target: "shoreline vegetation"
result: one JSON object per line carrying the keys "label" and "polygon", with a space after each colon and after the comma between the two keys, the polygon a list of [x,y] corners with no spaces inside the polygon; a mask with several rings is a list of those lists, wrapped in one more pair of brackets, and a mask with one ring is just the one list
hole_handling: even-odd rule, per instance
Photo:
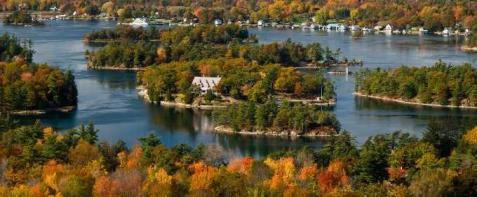
{"label": "shoreline vegetation", "polygon": [[469,64],[456,65],[456,66],[439,61],[432,66],[416,67],[401,66],[393,69],[385,70],[379,68],[375,69],[365,69],[356,74],[356,79],[355,96],[364,96],[376,99],[391,101],[408,104],[437,107],[458,108],[477,109],[477,70]]}
{"label": "shoreline vegetation", "polygon": [[18,10],[20,11],[15,11],[13,12],[4,19],[3,22],[5,25],[22,26],[42,26],[45,24],[44,23],[32,17],[30,13],[28,11]]}
{"label": "shoreline vegetation", "polygon": [[283,137],[298,138],[302,137],[309,138],[324,138],[334,136],[339,134],[334,128],[330,127],[323,127],[312,130],[307,132],[303,134],[300,134],[299,131],[291,130],[284,130],[280,131],[274,130],[262,130],[254,131],[244,130],[236,131],[232,128],[227,126],[221,125],[214,127],[214,131],[215,133],[224,134],[232,134],[245,135],[260,136],[279,137]]}
{"label": "shoreline vegetation", "polygon": [[[211,110],[219,108],[225,108],[229,105],[224,103],[218,104],[211,104],[213,103],[205,104],[197,104],[199,103],[188,104],[183,102],[175,101],[159,101],[159,105],[169,107],[173,107],[191,109]],[[148,103],[157,104],[157,101],[152,101],[149,97],[147,89],[142,86],[138,86],[136,87],[137,93],[141,98],[142,98]]]}
{"label": "shoreline vegetation", "polygon": [[335,115],[331,112],[327,111],[322,111],[315,106],[306,105],[299,103],[292,103],[288,102],[278,103],[271,98],[264,103],[244,102],[231,105],[226,109],[218,109],[213,111],[213,120],[215,125],[214,132],[223,133],[245,135],[283,136],[294,137],[328,137],[339,134],[341,126]]}
{"label": "shoreline vegetation", "polygon": [[53,11],[66,17],[107,18],[116,18],[122,21],[140,17],[146,17],[155,22],[162,21],[159,19],[168,19],[167,21],[177,22],[207,24],[212,24],[219,18],[221,23],[238,22],[256,24],[260,21],[268,23],[288,24],[289,25],[313,22],[317,24],[325,25],[331,23],[340,23],[364,27],[383,26],[390,24],[395,28],[408,30],[413,27],[417,28],[421,27],[430,32],[443,31],[446,27],[462,31],[466,28],[470,29],[477,21],[475,8],[476,2],[467,0],[443,1],[424,0],[413,2],[396,0],[384,1],[345,1],[325,0],[321,1],[307,0],[292,2],[286,2],[278,0],[270,1],[262,0],[234,3],[227,1],[182,2],[172,1],[163,2],[153,1],[105,1],[93,2],[81,0],[74,3],[67,1],[48,1],[33,0],[29,1],[0,1],[0,11],[13,11],[19,9],[38,11]]}
{"label": "shoreline vegetation", "polygon": [[68,113],[72,112],[77,109],[77,106],[62,106],[64,107],[53,108],[37,110],[16,110],[8,112],[10,115],[19,116],[35,116],[44,115],[50,113],[54,113],[58,112],[63,113]]}
{"label": "shoreline vegetation", "polygon": [[392,98],[384,96],[380,96],[364,94],[359,92],[354,92],[353,95],[360,97],[370,98],[371,99],[397,103],[409,105],[423,106],[439,108],[450,108],[469,109],[477,109],[477,107],[467,106],[444,105],[443,105],[435,103],[424,103],[417,100],[408,100],[397,98]]}
{"label": "shoreline vegetation", "polygon": [[69,71],[63,71],[58,68],[51,67],[47,64],[37,64],[32,62],[33,51],[31,41],[22,41],[6,33],[0,37],[0,112],[19,116],[42,115],[51,112],[63,112],[67,113],[75,110],[77,105],[77,89],[73,74]]}
{"label": "shoreline vegetation", "polygon": [[[88,67],[99,69],[101,67],[112,70],[111,67],[136,68],[144,68],[150,66],[179,61],[183,62],[217,58],[242,58],[248,61],[260,64],[280,64],[291,67],[325,67],[334,65],[339,66],[343,64],[360,65],[360,61],[338,60],[341,53],[339,49],[335,51],[323,47],[318,43],[305,44],[295,43],[290,40],[265,44],[252,44],[257,41],[255,36],[249,34],[248,30],[237,25],[223,25],[219,26],[209,25],[197,25],[199,26],[177,27],[160,30],[148,30],[140,28],[125,27],[121,26],[114,29],[92,32],[85,35],[85,41],[92,41],[98,39],[115,40],[115,42],[109,42],[103,47],[94,51],[86,51],[85,56],[88,62]],[[159,40],[158,42],[148,42],[152,39]]]}

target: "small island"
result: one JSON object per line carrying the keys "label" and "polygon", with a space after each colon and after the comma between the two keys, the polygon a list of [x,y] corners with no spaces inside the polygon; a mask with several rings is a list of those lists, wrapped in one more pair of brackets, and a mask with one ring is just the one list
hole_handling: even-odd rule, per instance
{"label": "small island", "polygon": [[22,10],[18,10],[20,11],[14,11],[4,19],[3,23],[7,25],[24,26],[39,26],[44,25],[44,23],[31,16],[31,14],[26,11]]}
{"label": "small island", "polygon": [[130,41],[159,41],[160,37],[160,33],[159,30],[153,27],[151,28],[136,28],[131,26],[123,25],[119,25],[113,29],[102,29],[98,31],[95,31],[85,34],[83,39],[86,44],[105,44],[113,42]]}
{"label": "small island", "polygon": [[388,70],[377,69],[373,70],[367,69],[356,74],[356,90],[355,95],[369,98],[406,104],[418,105],[436,107],[477,109],[477,69],[473,68],[470,64],[465,64],[457,66],[444,63],[440,61],[429,67],[414,67],[402,66],[394,69]]}
{"label": "small island", "polygon": [[293,103],[285,102],[278,105],[274,100],[269,100],[262,104],[251,102],[235,104],[225,109],[219,109],[214,111],[213,115],[213,119],[216,124],[215,131],[221,133],[252,135],[281,136],[284,137],[327,137],[338,133],[341,125],[333,113],[319,110],[316,106],[305,105],[300,103]]}
{"label": "small island", "polygon": [[[327,48],[323,48],[319,43],[313,43],[305,45],[293,42],[289,40],[281,42],[275,42],[268,44],[257,45],[255,36],[249,34],[247,30],[237,25],[225,25],[221,26],[205,25],[201,25],[193,27],[177,27],[160,31],[159,42],[149,42],[150,38],[146,39],[129,38],[126,36],[119,36],[119,42],[110,42],[104,47],[95,51],[86,51],[86,57],[88,61],[88,67],[94,69],[125,70],[142,70],[148,66],[177,61],[196,61],[204,59],[211,59],[223,57],[232,58],[240,58],[263,65],[275,63],[294,67],[315,68],[332,65],[338,63],[339,50],[333,51]],[[87,40],[112,40],[106,37],[92,39],[92,35],[86,36]]]}
{"label": "small island", "polygon": [[33,52],[27,43],[31,43],[27,41],[22,42],[13,36],[4,33],[0,38],[0,113],[7,113],[15,115],[41,115],[50,112],[69,112],[75,110],[77,103],[77,89],[74,81],[74,77],[70,71],[61,71],[60,69],[51,67],[46,64],[36,64],[31,62]]}
{"label": "small island", "polygon": [[198,61],[182,61],[163,64],[146,68],[144,72],[138,73],[138,79],[141,86],[140,95],[145,96],[146,100],[155,103],[167,104],[176,103],[181,106],[196,108],[213,108],[210,106],[221,107],[236,103],[243,101],[249,101],[263,103],[270,95],[280,101],[287,101],[329,106],[335,104],[335,94],[333,85],[329,80],[325,78],[323,72],[319,72],[303,73],[292,67],[285,67],[279,64],[270,64],[262,65],[239,58],[227,58],[223,57],[216,59],[206,59]]}

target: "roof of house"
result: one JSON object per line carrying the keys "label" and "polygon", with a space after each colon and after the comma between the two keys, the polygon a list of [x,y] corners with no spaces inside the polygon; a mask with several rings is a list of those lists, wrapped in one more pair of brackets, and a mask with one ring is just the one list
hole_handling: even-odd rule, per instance
{"label": "roof of house", "polygon": [[193,85],[197,85],[203,90],[207,90],[212,89],[220,82],[221,78],[222,77],[194,77],[193,81],[192,82]]}

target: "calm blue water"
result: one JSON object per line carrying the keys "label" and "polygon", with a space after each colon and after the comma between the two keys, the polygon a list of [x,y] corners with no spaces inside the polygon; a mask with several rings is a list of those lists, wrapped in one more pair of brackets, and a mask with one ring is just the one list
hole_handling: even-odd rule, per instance
{"label": "calm blue water", "polygon": [[[319,139],[288,139],[264,137],[226,135],[211,133],[212,125],[208,112],[160,107],[147,104],[138,96],[135,87],[135,72],[87,71],[84,51],[91,48],[83,44],[82,39],[84,33],[103,28],[113,28],[116,22],[55,21],[51,21],[44,27],[14,27],[0,26],[0,33],[8,32],[33,41],[35,51],[34,62],[44,62],[74,71],[79,92],[79,103],[77,112],[66,115],[49,115],[41,118],[42,122],[60,129],[68,129],[92,121],[100,129],[99,138],[111,142],[121,139],[132,145],[136,143],[138,138],[153,132],[160,136],[163,143],[169,146],[182,143],[193,145],[204,144],[213,146],[231,156],[240,155],[262,156],[273,151],[289,148],[308,146],[319,148],[324,142]],[[383,67],[387,68],[405,64],[420,66],[431,64],[440,59],[447,62],[458,63],[467,62],[477,66],[477,55],[464,53],[458,50],[461,40],[450,37],[365,35],[357,40],[348,33],[328,32],[316,32],[293,30],[251,29],[252,33],[257,34],[261,43],[290,39],[302,43],[318,42],[333,49],[340,48],[344,56],[353,59],[363,60],[366,67]],[[477,124],[477,111],[470,111],[427,108],[401,105],[354,98],[352,94],[354,86],[352,77],[330,76],[337,86],[338,103],[334,110],[343,127],[354,135],[360,144],[371,135],[400,130],[420,135],[429,120],[434,119],[441,121],[456,121],[468,124]]]}

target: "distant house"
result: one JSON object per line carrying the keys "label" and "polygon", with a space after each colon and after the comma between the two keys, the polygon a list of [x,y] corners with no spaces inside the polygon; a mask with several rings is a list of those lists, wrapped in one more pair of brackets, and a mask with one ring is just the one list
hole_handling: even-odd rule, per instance
{"label": "distant house", "polygon": [[215,88],[219,83],[221,79],[221,77],[194,77],[193,82],[192,80],[192,85],[198,86],[200,88],[201,94],[205,94],[206,92],[210,90],[214,92],[215,92]]}
{"label": "distant house", "polygon": [[214,22],[215,25],[222,25],[223,23],[224,22],[220,19],[215,19]]}
{"label": "distant house", "polygon": [[386,26],[384,30],[385,31],[393,32],[392,31],[393,29],[391,25],[390,24],[386,25]]}

